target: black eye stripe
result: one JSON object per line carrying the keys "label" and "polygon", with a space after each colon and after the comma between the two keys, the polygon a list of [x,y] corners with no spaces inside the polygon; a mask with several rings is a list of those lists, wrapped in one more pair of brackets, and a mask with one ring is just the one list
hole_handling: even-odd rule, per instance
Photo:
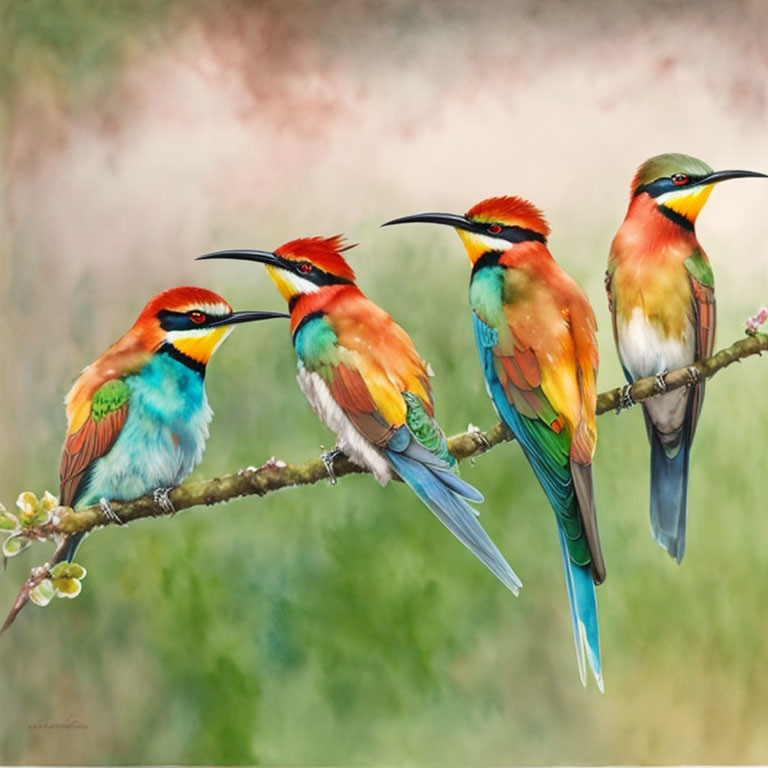
{"label": "black eye stripe", "polygon": [[[325,271],[306,261],[295,261],[288,259],[282,258],[280,266],[285,270],[307,279],[319,286],[343,284],[352,285],[354,282],[344,278]],[[307,270],[302,268],[311,267]]]}
{"label": "black eye stripe", "polygon": [[[635,192],[635,196],[645,192],[654,198],[671,191],[679,190],[683,187],[692,187],[705,176],[693,176],[680,173],[667,177],[663,177],[655,180],[647,184],[639,186]],[[686,181],[683,183],[675,183],[674,179],[679,176],[685,177]]]}
{"label": "black eye stripe", "polygon": [[[156,315],[160,323],[161,328],[166,331],[178,331],[199,329],[204,328],[211,322],[220,319],[216,316],[209,315],[199,310],[193,310],[190,312],[178,312],[164,309],[159,311]],[[204,315],[203,321],[196,323],[190,317],[191,312],[199,312]]]}
{"label": "black eye stripe", "polygon": [[474,228],[472,231],[485,235],[489,235],[506,240],[511,243],[515,243],[535,241],[546,245],[546,237],[540,233],[533,230],[518,226],[507,226],[497,223],[473,223]]}

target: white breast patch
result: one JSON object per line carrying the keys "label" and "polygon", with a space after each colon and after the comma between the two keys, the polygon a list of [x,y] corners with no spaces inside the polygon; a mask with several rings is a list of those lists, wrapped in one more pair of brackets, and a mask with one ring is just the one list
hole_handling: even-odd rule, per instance
{"label": "white breast patch", "polygon": [[[635,307],[629,322],[617,326],[620,358],[633,380],[658,374],[666,370],[671,371],[691,365],[695,359],[695,331],[692,323],[688,322],[682,339],[666,339],[661,336],[658,329],[648,321],[640,307]],[[676,443],[685,417],[689,392],[686,388],[645,400],[644,405],[665,446]]]}
{"label": "white breast patch", "polygon": [[356,428],[333,398],[325,381],[316,373],[308,372],[304,366],[300,364],[297,376],[299,386],[319,419],[337,435],[339,448],[355,463],[372,472],[378,482],[384,487],[391,478],[393,474],[389,463],[381,452],[370,443]]}
{"label": "white breast patch", "polygon": [[666,370],[670,371],[690,365],[695,361],[695,334],[693,324],[688,322],[682,339],[671,339],[662,337],[657,327],[648,321],[640,307],[635,307],[628,323],[619,322],[617,328],[619,354],[623,365],[630,374],[633,380],[657,374]]}

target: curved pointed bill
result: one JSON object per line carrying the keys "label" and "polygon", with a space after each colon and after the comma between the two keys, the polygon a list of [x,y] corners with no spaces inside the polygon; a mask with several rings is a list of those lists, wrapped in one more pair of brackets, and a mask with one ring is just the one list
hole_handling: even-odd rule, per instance
{"label": "curved pointed bill", "polygon": [[289,315],[281,312],[263,311],[238,311],[221,317],[207,323],[206,327],[210,328],[221,327],[226,327],[238,324],[262,320],[277,318],[289,318]]}
{"label": "curved pointed bill", "polygon": [[281,264],[278,258],[273,252],[256,250],[223,250],[199,256],[196,260],[220,259],[226,259],[250,261],[262,263],[275,266]]}
{"label": "curved pointed bill", "polygon": [[727,180],[752,177],[759,178],[768,178],[768,175],[758,172],[739,170],[726,170],[711,173],[695,182],[698,185],[708,185]]}
{"label": "curved pointed bill", "polygon": [[447,225],[459,229],[470,231],[476,231],[478,227],[477,224],[460,215],[445,213],[423,213],[398,218],[388,221],[380,226],[387,226],[406,223],[429,223]]}

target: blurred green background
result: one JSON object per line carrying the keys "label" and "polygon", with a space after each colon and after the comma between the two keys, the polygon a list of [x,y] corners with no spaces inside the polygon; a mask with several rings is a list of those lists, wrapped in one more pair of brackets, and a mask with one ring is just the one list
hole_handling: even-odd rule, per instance
{"label": "blurred green background", "polygon": [[[625,212],[630,177],[643,158],[664,151],[688,151],[718,168],[768,169],[768,6],[761,2],[418,2],[138,2],[7,0],[0,2],[1,176],[0,499],[10,508],[20,490],[57,491],[58,452],[65,428],[62,399],[79,370],[129,327],[150,295],[175,284],[200,284],[222,292],[236,308],[283,308],[263,269],[239,263],[194,264],[194,256],[217,247],[270,248],[296,236],[345,232],[362,246],[349,255],[364,289],[406,327],[434,369],[438,417],[448,433],[495,422],[475,357],[467,306],[468,264],[453,233],[427,228],[377,229],[382,220],[425,209],[461,211],[490,194],[521,193],[545,209],[553,226],[552,251],[591,296],[601,328],[601,391],[621,383],[601,281],[610,241]],[[452,539],[403,486],[380,488],[367,476],[275,494],[93,534],[78,558],[89,570],[80,599],[27,608],[0,645],[0,763],[449,764],[751,763],[768,761],[768,565],[766,364],[752,358],[719,374],[710,385],[692,459],[688,553],[679,568],[652,542],[647,519],[648,452],[640,411],[602,416],[594,476],[609,577],[599,594],[606,693],[579,685],[552,513],[515,444],[502,446],[461,471],[487,495],[481,519],[526,584],[516,600]],[[198,480],[278,457],[303,461],[334,441],[315,419],[294,382],[295,363],[286,328],[262,324],[236,331],[209,366],[208,391],[216,416]],[[766,302],[768,187],[747,181],[720,187],[699,219],[698,233],[714,264],[719,301],[719,347],[742,336],[744,320]],[[11,562],[0,583],[0,605],[9,606],[28,569],[49,551],[41,544]]]}

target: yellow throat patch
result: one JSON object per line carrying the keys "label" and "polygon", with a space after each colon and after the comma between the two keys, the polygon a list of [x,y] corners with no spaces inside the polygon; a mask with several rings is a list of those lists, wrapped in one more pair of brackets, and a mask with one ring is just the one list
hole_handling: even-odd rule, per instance
{"label": "yellow throat patch", "polygon": [[209,329],[206,333],[198,332],[185,336],[179,336],[173,340],[173,346],[183,354],[201,364],[206,365],[215,351],[233,329],[230,325]]}
{"label": "yellow throat patch", "polygon": [[266,270],[285,300],[288,301],[301,292],[299,290],[289,278],[288,273],[284,270],[271,265],[265,265]]}
{"label": "yellow throat patch", "polygon": [[692,223],[695,221],[699,213],[708,199],[714,185],[712,184],[693,188],[689,190],[681,191],[678,196],[671,196],[667,199],[660,200],[661,204],[682,216]]}
{"label": "yellow throat patch", "polygon": [[[463,243],[468,255],[470,262],[474,265],[477,260],[486,252],[490,249],[488,242],[483,242],[483,238],[472,232],[457,228],[456,231]],[[503,244],[498,245],[498,250],[504,250]]]}

